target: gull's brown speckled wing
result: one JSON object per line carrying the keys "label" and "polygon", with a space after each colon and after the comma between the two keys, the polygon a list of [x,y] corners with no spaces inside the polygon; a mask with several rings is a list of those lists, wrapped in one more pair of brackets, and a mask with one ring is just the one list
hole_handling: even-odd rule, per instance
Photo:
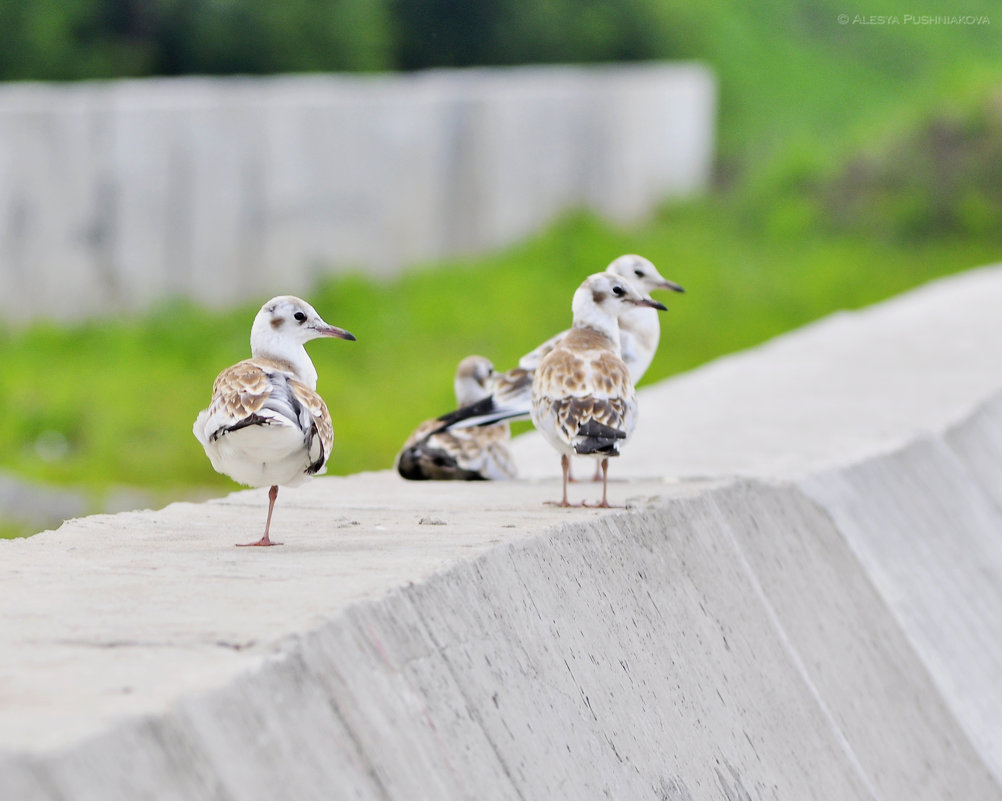
{"label": "gull's brown speckled wing", "polygon": [[[331,417],[324,401],[316,392],[295,379],[290,379],[289,383],[294,395],[298,401],[307,411],[312,421],[312,432],[308,430],[304,431],[307,437],[306,442],[310,457],[311,466],[308,471],[312,474],[322,470],[332,450],[334,441],[334,433]],[[304,416],[300,413],[300,418],[305,424]]]}
{"label": "gull's brown speckled wing", "polygon": [[593,398],[560,398],[552,401],[549,413],[555,427],[560,433],[560,438],[569,444],[575,444],[575,438],[610,440],[624,439],[627,435],[628,420],[627,413],[628,404],[625,399],[617,398],[600,400]]}
{"label": "gull's brown speckled wing", "polygon": [[497,375],[494,382],[493,393],[496,405],[503,407],[510,407],[516,404],[527,404],[533,379],[533,372],[519,367]]}
{"label": "gull's brown speckled wing", "polygon": [[396,469],[402,477],[412,480],[500,480],[514,478],[516,474],[515,464],[507,447],[511,432],[507,423],[456,430],[441,430],[441,421],[432,420],[422,423],[408,439],[395,460]]}
{"label": "gull's brown speckled wing", "polygon": [[616,443],[630,434],[635,424],[636,410],[636,395],[626,365],[616,353],[613,341],[593,330],[575,328],[544,358],[535,372],[533,387],[533,419],[545,434],[584,454],[600,450],[616,454]]}
{"label": "gull's brown speckled wing", "polygon": [[209,409],[210,420],[219,421],[219,428],[236,423],[260,411],[271,393],[271,383],[268,373],[253,360],[248,359],[237,363],[221,372],[215,379]]}
{"label": "gull's brown speckled wing", "polygon": [[415,444],[427,438],[435,432],[441,430],[443,424],[437,419],[433,419],[422,422],[407,439],[401,449],[401,453]]}
{"label": "gull's brown speckled wing", "polygon": [[302,430],[304,447],[308,456],[307,473],[312,474],[322,470],[332,450],[334,437],[331,418],[323,399],[314,391],[294,378],[287,364],[269,359],[246,359],[228,368],[218,375],[213,386],[213,397],[207,410],[202,433],[206,442],[251,425],[273,425],[277,414],[289,424],[298,426]]}

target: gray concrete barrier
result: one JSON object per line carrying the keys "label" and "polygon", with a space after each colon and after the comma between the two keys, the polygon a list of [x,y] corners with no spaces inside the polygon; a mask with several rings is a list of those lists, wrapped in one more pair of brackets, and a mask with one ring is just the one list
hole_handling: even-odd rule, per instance
{"label": "gray concrete barrier", "polygon": [[[28,540],[0,543],[4,612],[0,619],[0,666],[0,799],[236,798],[485,799],[1002,799],[1002,596],[1002,335],[1002,267],[936,283],[877,307],[833,318],[642,392],[642,432],[614,471],[610,493],[626,510],[556,509],[542,504],[559,493],[557,457],[528,436],[515,443],[525,480],[457,485],[407,483],[388,472],[318,480],[280,495],[272,530],[287,542],[282,548],[249,552],[231,547],[260,528],[267,502],[263,491],[240,492],[208,503],[81,519]],[[594,486],[574,485],[574,498],[594,495]]]}
{"label": "gray concrete barrier", "polygon": [[709,70],[694,63],[599,67],[545,67],[441,71],[399,76],[308,76],[249,79],[168,79],[63,85],[11,84],[0,86],[0,318],[79,317],[144,305],[173,294],[212,304],[306,289],[321,275],[354,267],[385,276],[416,262],[487,250],[526,236],[571,207],[587,207],[616,220],[636,220],[666,197],[699,191],[709,180],[714,142],[715,84]]}

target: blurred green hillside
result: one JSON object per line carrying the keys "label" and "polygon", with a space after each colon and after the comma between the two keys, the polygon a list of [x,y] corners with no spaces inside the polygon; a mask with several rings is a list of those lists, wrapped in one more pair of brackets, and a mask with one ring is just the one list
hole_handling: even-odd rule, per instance
{"label": "blurred green hillside", "polygon": [[[604,59],[693,58],[708,62],[718,74],[721,96],[718,180],[706,197],[664,206],[645,223],[625,229],[576,212],[529,241],[479,258],[417,267],[396,281],[377,283],[357,274],[326,282],[308,296],[323,316],[357,334],[357,343],[322,342],[309,345],[320,374],[319,388],[331,407],[338,437],[329,471],[339,473],[388,467],[402,440],[418,422],[452,407],[451,375],[459,358],[479,351],[503,368],[570,321],[569,297],[581,279],[625,251],[644,254],[689,291],[668,300],[662,347],[644,383],[684,370],[836,310],[869,304],[936,277],[1002,258],[1002,15],[995,3],[975,0],[964,7],[967,22],[911,24],[890,2],[784,2],[689,4],[680,0],[530,3],[525,0],[480,3],[340,0],[334,4],[289,0],[282,22],[269,23],[264,0],[81,3],[79,9],[119,9],[118,28],[95,38],[94,17],[34,32],[26,41],[65,42],[64,56],[27,75],[30,59],[13,57],[2,38],[30,23],[32,4],[0,2],[0,73],[12,77],[70,78],[193,71],[217,72],[400,67]],[[0,389],[7,414],[0,416],[0,468],[39,480],[88,487],[98,498],[116,484],[148,487],[173,498],[201,486],[234,487],[212,471],[189,429],[219,369],[248,354],[247,336],[257,303],[219,314],[172,301],[143,318],[0,331]],[[183,47],[151,47],[157,25],[133,19],[145,7],[167,19],[183,11],[206,28],[197,36],[175,20],[175,29],[189,32]],[[265,41],[279,30],[295,33],[311,18],[348,43],[335,47],[317,30],[291,62]],[[219,39],[210,61],[191,60],[198,38]],[[246,36],[222,36],[228,15],[244,15]],[[237,58],[256,41],[257,62]],[[882,14],[898,15],[896,23],[867,21]]]}
{"label": "blurred green hillside", "polygon": [[845,137],[858,140],[918,105],[934,103],[985,79],[983,72],[998,73],[1002,35],[1002,10],[994,0],[970,0],[961,7],[936,9],[937,14],[964,14],[955,21],[923,22],[906,13],[898,0],[722,0],[704,5],[678,0],[371,0],[83,0],[59,4],[41,0],[0,0],[0,80],[61,80],[191,74],[265,74],[277,72],[387,70],[537,63],[698,59],[710,62],[720,78],[722,111],[720,133],[723,173],[730,182],[740,172],[766,166],[772,156],[803,145],[823,157],[838,155]]}

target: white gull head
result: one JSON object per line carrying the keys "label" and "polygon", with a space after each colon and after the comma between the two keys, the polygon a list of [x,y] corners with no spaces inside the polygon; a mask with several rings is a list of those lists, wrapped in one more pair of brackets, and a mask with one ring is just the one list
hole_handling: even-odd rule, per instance
{"label": "white gull head", "polygon": [[345,330],[326,323],[311,305],[299,298],[286,295],[273,298],[264,304],[256,315],[251,330],[250,341],[252,357],[269,359],[288,364],[299,380],[311,389],[316,389],[317,372],[304,347],[306,342],[323,337],[335,337],[348,340],[355,340],[354,336]]}
{"label": "white gull head", "polygon": [[[657,311],[651,308],[631,306],[623,309],[619,317],[622,356],[628,367],[634,384],[638,383],[650,365],[657,350],[660,338],[660,321]],[[656,290],[669,290],[682,293],[684,289],[678,284],[663,277],[649,260],[639,255],[629,254],[618,257],[605,270],[624,278],[646,294]]]}
{"label": "white gull head", "polygon": [[490,381],[494,374],[494,368],[492,362],[484,356],[472,355],[463,359],[458,365],[454,381],[454,388],[458,406],[462,407],[475,403],[491,394],[492,390]]}
{"label": "white gull head", "polygon": [[606,270],[628,280],[638,289],[647,293],[661,289],[671,290],[677,292],[685,292],[680,285],[661,276],[654,264],[644,257],[634,254],[626,254],[617,258],[609,264]]}
{"label": "white gull head", "polygon": [[642,293],[630,282],[612,273],[604,272],[589,276],[576,291],[572,300],[573,326],[591,328],[608,336],[614,343],[618,351],[620,345],[619,318],[626,310],[641,307],[664,310],[665,306]]}

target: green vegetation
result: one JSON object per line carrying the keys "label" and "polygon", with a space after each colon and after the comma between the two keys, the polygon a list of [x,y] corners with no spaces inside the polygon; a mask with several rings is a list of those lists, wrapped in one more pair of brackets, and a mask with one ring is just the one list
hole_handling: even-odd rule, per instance
{"label": "green vegetation", "polygon": [[35,532],[27,529],[22,525],[0,521],[0,539],[12,539],[29,536]]}
{"label": "green vegetation", "polygon": [[675,23],[680,11],[657,0],[481,0],[474,2],[451,0],[217,0],[80,0],[64,4],[33,0],[0,0],[0,80],[63,80],[189,74],[264,74],[282,72],[415,69],[493,64],[614,61],[679,57]]}
{"label": "green vegetation", "polygon": [[[663,322],[663,344],[645,382],[655,381],[736,349],[747,347],[838,308],[852,308],[874,302],[928,279],[998,258],[1002,244],[961,238],[920,242],[908,247],[836,233],[749,236],[739,213],[726,202],[709,200],[664,209],[653,222],[633,229],[614,228],[584,214],[574,215],[529,242],[493,256],[413,272],[387,285],[354,276],[330,281],[309,295],[325,318],[354,332],[359,342],[323,341],[308,346],[320,374],[319,388],[331,407],[338,437],[329,471],[340,474],[389,467],[399,446],[417,422],[453,408],[451,380],[457,360],[470,353],[483,353],[503,368],[569,322],[569,297],[581,279],[623,252],[642,252],[687,288],[687,295],[666,298],[671,307]],[[47,325],[0,337],[5,360],[0,386],[8,412],[0,418],[1,466],[28,477],[103,490],[120,483],[181,492],[186,485],[234,486],[213,472],[189,429],[196,413],[207,404],[211,382],[220,368],[248,355],[247,339],[256,304],[217,314],[175,302],[144,319],[58,328]]]}
{"label": "green vegetation", "polygon": [[[481,352],[502,369],[569,321],[570,294],[583,277],[625,251],[645,254],[689,292],[669,299],[661,349],[645,381],[649,383],[758,342],[835,310],[870,304],[938,276],[998,260],[1002,253],[1002,20],[991,0],[971,0],[962,13],[990,19],[982,24],[910,24],[883,0],[770,0],[696,5],[678,0],[596,2],[493,0],[470,4],[447,0],[227,1],[92,0],[64,7],[0,1],[0,76],[38,78],[219,72],[405,68],[490,63],[698,58],[714,67],[721,87],[718,183],[705,198],[664,205],[651,220],[631,228],[613,226],[584,213],[571,214],[531,240],[483,257],[418,268],[389,283],[352,275],[328,281],[307,295],[323,316],[357,334],[358,343],[324,342],[309,345],[335,422],[337,438],[331,473],[385,468],[417,422],[452,408],[452,372],[461,356]],[[177,497],[197,487],[233,487],[212,470],[189,430],[219,369],[247,355],[249,327],[257,302],[221,314],[170,301],[143,318],[0,331],[0,386],[6,414],[0,417],[0,468],[37,480],[86,487],[98,499],[117,485],[139,486]],[[897,23],[863,24],[855,19],[897,14]]]}
{"label": "green vegetation", "polygon": [[72,3],[55,3],[44,0],[0,0],[0,78],[7,80],[63,80],[189,74],[221,74],[386,69],[392,67],[392,30],[387,3],[380,0],[133,0],[78,0]]}

